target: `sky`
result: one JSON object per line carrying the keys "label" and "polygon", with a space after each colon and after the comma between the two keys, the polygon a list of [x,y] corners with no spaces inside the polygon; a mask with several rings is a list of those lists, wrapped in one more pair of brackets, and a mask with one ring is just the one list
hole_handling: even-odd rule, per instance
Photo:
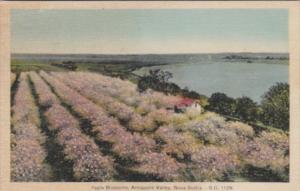
{"label": "sky", "polygon": [[11,49],[12,53],[47,53],[62,54],[67,53],[114,54],[134,54],[205,53],[230,52],[288,52],[288,11],[285,9],[157,9],[107,10],[103,9],[95,10],[46,10],[31,9],[27,10],[12,10],[11,15]]}

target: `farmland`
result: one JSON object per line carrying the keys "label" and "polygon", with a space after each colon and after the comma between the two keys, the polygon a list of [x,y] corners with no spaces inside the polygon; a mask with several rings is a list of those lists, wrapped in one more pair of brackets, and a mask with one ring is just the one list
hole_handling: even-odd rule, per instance
{"label": "farmland", "polygon": [[89,72],[26,71],[11,74],[12,99],[11,118],[11,180],[18,182],[28,181],[32,182],[71,181],[86,182],[95,181],[274,181],[285,182],[289,180],[289,136],[284,132],[268,130],[256,132],[252,127],[244,123],[233,121],[228,121],[216,113],[205,111],[200,112],[192,111],[177,113],[172,109],[181,98],[149,90],[142,93],[137,90],[137,85],[129,81]]}

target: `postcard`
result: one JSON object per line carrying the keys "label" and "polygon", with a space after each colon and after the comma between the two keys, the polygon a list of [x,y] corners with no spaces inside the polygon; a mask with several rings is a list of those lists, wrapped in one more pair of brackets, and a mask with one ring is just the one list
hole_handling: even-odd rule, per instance
{"label": "postcard", "polygon": [[253,190],[292,191],[300,190],[300,128],[300,56],[300,41],[299,2],[230,1],[226,2],[209,1],[189,2],[180,1],[110,2],[50,2],[0,2],[0,17],[1,111],[0,115],[1,137],[1,191],[49,190],[96,191],[132,190],[241,191]]}

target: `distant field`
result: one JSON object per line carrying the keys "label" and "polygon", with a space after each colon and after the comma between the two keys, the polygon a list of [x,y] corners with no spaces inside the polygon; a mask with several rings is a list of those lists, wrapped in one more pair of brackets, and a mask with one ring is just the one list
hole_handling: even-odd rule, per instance
{"label": "distant field", "polygon": [[55,67],[51,65],[47,62],[38,61],[26,60],[12,60],[11,67],[11,71],[14,72],[31,71],[36,71],[40,70],[49,71],[64,71],[64,69],[57,67]]}
{"label": "distant field", "polygon": [[[88,62],[73,62],[72,64],[76,67],[75,71],[87,71],[98,72],[107,75],[112,76],[116,76],[128,79],[132,81],[136,81],[137,77],[132,71],[133,71],[140,67],[147,66],[151,66],[154,64],[146,63],[141,63],[122,61],[123,62],[117,61],[119,62],[104,62],[100,63]],[[71,69],[64,67],[59,66],[63,62],[48,61],[42,60],[17,60],[13,59],[11,65],[11,71],[15,73],[30,71],[41,71],[39,70],[48,71],[72,71]]]}
{"label": "distant field", "polygon": [[[18,73],[11,75],[12,84],[11,149],[11,175],[12,181],[80,181],[86,182],[91,181],[234,181],[287,182],[289,178],[289,136],[283,132],[270,130],[255,132],[251,126],[240,122],[228,121],[214,113],[210,112],[190,110],[182,113],[176,113],[173,108],[183,98],[176,96],[166,95],[150,90],[143,93],[138,92],[135,84],[129,81],[90,72],[66,72],[65,68],[38,62],[23,62],[13,61],[11,70]],[[77,69],[81,71],[93,71],[93,64],[79,64]],[[107,72],[108,68],[102,67],[103,71]]]}

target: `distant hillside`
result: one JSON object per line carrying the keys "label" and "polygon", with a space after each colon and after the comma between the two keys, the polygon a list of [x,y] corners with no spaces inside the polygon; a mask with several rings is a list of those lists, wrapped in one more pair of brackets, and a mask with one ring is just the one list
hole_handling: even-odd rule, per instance
{"label": "distant hillside", "polygon": [[43,61],[53,62],[54,61],[59,62],[68,60],[68,61],[100,63],[105,61],[106,62],[114,62],[118,63],[127,62],[136,62],[158,64],[183,63],[181,62],[194,62],[206,60],[222,60],[247,58],[248,59],[264,59],[268,58],[277,59],[288,59],[289,56],[288,53],[224,53],[210,54],[206,53],[204,54],[151,54],[129,55],[117,55],[95,54],[12,54],[12,59],[20,60]]}

